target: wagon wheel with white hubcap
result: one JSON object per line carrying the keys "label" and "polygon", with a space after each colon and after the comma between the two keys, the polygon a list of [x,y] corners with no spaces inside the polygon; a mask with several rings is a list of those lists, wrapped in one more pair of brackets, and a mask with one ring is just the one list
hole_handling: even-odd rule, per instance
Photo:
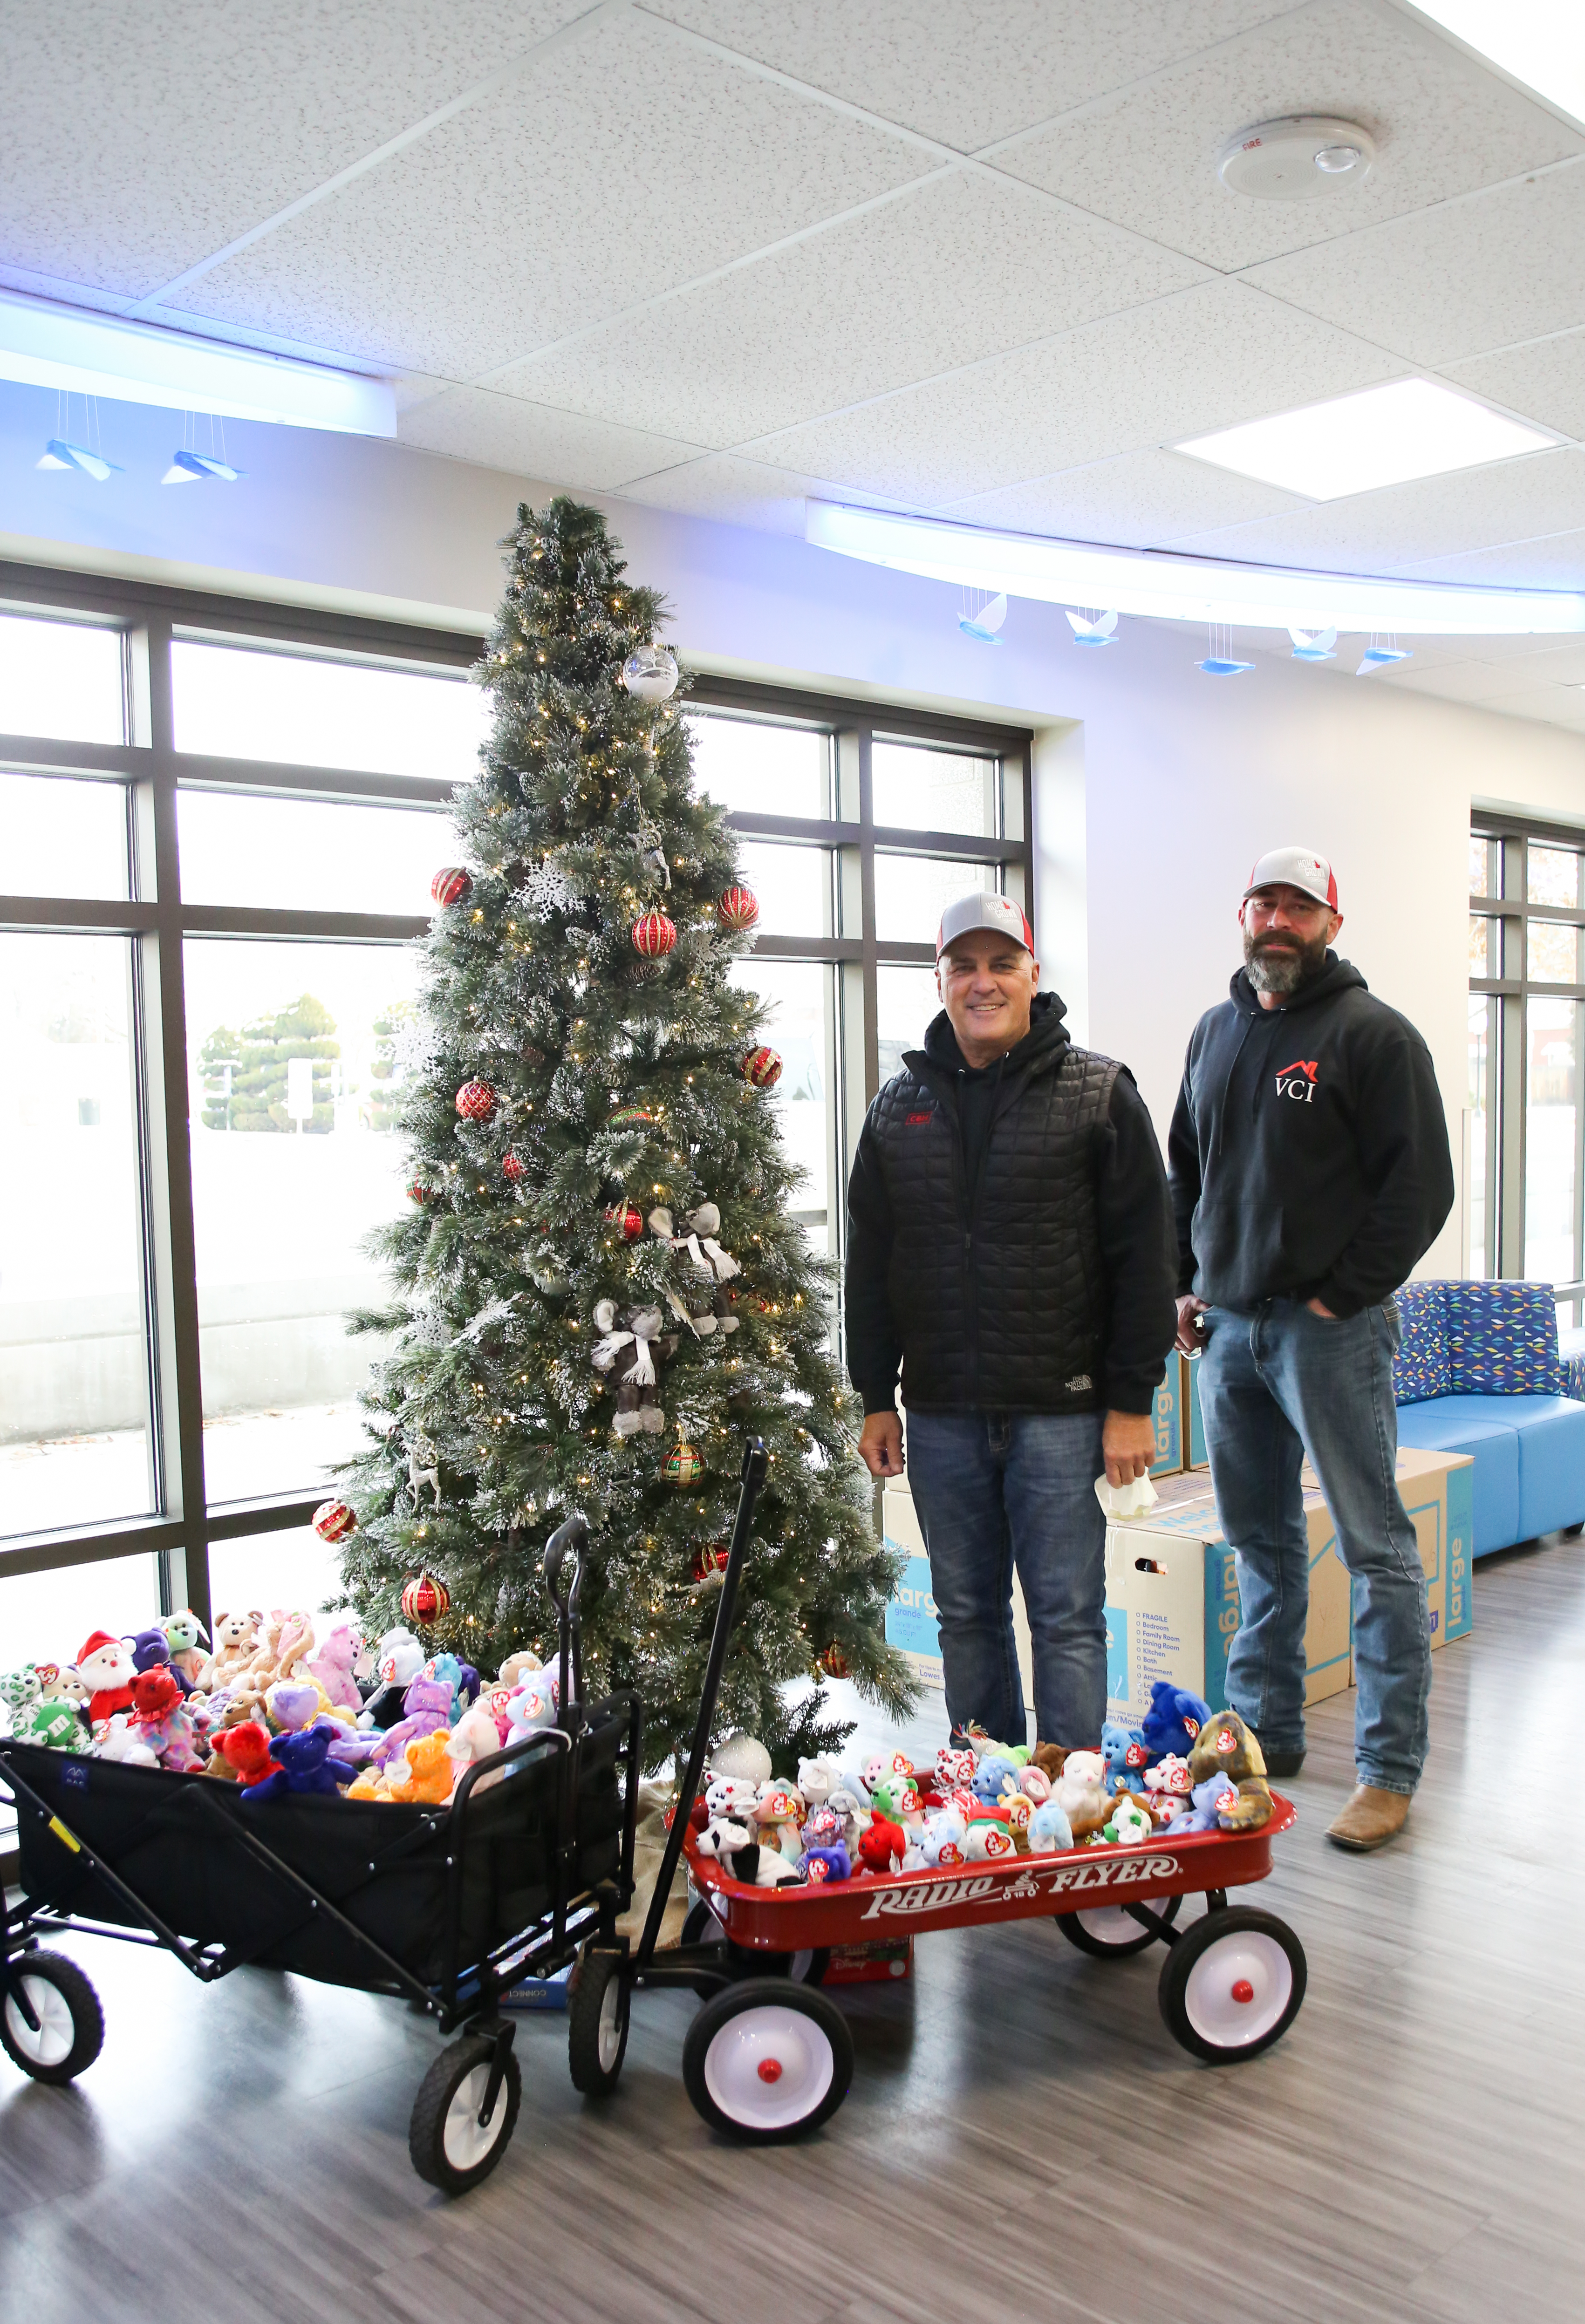
{"label": "wagon wheel with white hubcap", "polygon": [[574,1973],[568,2000],[568,2061],[573,2085],[585,2096],[607,2096],[614,2090],[620,2077],[629,2031],[631,1993],[622,1973],[624,1957],[621,1952],[587,1946]]}
{"label": "wagon wheel with white hubcap", "polygon": [[825,2123],[846,2097],[854,2061],[851,2035],[843,2015],[821,1990],[784,1978],[755,1978],[729,1987],[704,2005],[691,2025],[684,2045],[683,2077],[689,2098],[705,2121],[745,2141],[765,2144],[788,2139]]}
{"label": "wagon wheel with white hubcap", "polygon": [[499,2162],[512,2135],[521,2099],[521,2071],[511,2049],[503,2052],[502,2080],[487,2120],[482,2119],[498,2044],[490,2037],[481,2034],[465,2037],[447,2048],[434,2062],[419,2090],[410,2122],[410,2155],[419,2177],[449,2195],[464,2194],[484,2179]]}
{"label": "wagon wheel with white hubcap", "polygon": [[789,1953],[760,1951],[734,1944],[708,1904],[702,1899],[691,1906],[683,1926],[681,1941],[685,1945],[722,1943],[734,1977],[780,1977],[797,1983],[817,1986],[823,1982],[830,1962],[830,1948],[806,1948]]}
{"label": "wagon wheel with white hubcap", "polygon": [[1214,2064],[1251,2058],[1277,2040],[1295,2018],[1304,1998],[1307,1973],[1304,1951],[1295,1933],[1276,1916],[1255,1908],[1235,1907],[1212,1912],[1180,1936],[1164,1963],[1158,1990],[1159,2006],[1167,2028],[1186,2049]]}
{"label": "wagon wheel with white hubcap", "polygon": [[103,2044],[104,2020],[97,1991],[88,1976],[69,1958],[48,1950],[32,1950],[8,1964],[9,1985],[0,2015],[0,2042],[14,2063],[33,2080],[51,2086],[69,2083],[95,2061]]}
{"label": "wagon wheel with white hubcap", "polygon": [[[1122,1905],[1089,1908],[1057,1915],[1057,1925],[1067,1941],[1088,1956],[1116,1960],[1137,1954],[1158,1940],[1157,1932],[1141,1926]],[[1175,1895],[1151,1905],[1160,1918],[1170,1925],[1175,1921],[1183,1899]]]}

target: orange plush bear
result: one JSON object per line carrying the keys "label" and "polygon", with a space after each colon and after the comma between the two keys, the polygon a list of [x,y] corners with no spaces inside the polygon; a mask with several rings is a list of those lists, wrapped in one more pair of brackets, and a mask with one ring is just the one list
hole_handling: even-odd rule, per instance
{"label": "orange plush bear", "polygon": [[410,1740],[405,1747],[406,1778],[393,1766],[387,1770],[387,1798],[403,1803],[441,1804],[449,1800],[458,1766],[447,1754],[451,1730],[445,1728]]}

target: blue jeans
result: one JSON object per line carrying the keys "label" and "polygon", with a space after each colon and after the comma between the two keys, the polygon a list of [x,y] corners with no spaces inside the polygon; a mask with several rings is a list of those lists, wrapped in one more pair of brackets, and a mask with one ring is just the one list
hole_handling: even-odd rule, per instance
{"label": "blue jeans", "polygon": [[1228,1701],[1274,1749],[1303,1748],[1309,1561],[1299,1472],[1305,1455],[1320,1482],[1352,1582],[1357,1770],[1360,1782],[1405,1794],[1414,1792],[1425,1761],[1431,1666],[1426,1589],[1416,1536],[1396,1485],[1396,1426],[1390,1371],[1399,1335],[1396,1310],[1374,1306],[1348,1320],[1328,1320],[1286,1296],[1267,1302],[1252,1314],[1212,1307],[1205,1314],[1206,1342],[1200,1362],[1200,1394],[1218,1511],[1225,1538],[1236,1553],[1242,1618],[1228,1662]]}
{"label": "blue jeans", "polygon": [[1029,1739],[1011,1613],[1011,1575],[1017,1567],[1031,1629],[1037,1736],[1043,1741],[1094,1748],[1099,1739],[1106,1707],[1105,1521],[1092,1488],[1102,1469],[1101,1413],[1046,1416],[909,1411],[907,1416],[907,1473],[930,1563],[932,1591],[937,1610],[948,1716],[954,1732],[977,1720],[994,1739],[1018,1745]]}

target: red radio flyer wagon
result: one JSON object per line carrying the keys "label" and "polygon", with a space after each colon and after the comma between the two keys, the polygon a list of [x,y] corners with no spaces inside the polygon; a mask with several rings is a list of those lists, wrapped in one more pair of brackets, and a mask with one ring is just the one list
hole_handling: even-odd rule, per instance
{"label": "red radio flyer wagon", "polygon": [[[1174,1841],[1168,1826],[1154,1840],[792,1887],[760,1888],[734,1880],[716,1858],[698,1854],[689,1822],[704,1769],[752,1510],[766,1470],[765,1448],[756,1440],[745,1451],[742,1488],[695,1736],[655,1893],[636,1954],[592,1940],[575,1976],[568,2024],[573,2081],[589,2095],[614,2089],[625,2048],[630,1996],[636,1987],[688,1986],[705,1999],[684,2043],[683,2078],[695,2107],[711,2125],[754,2143],[785,2140],[827,2120],[848,2092],[854,2056],[845,2017],[821,1985],[831,1948],[1036,1917],[1051,1918],[1074,1946],[1093,1958],[1120,1960],[1160,1941],[1167,1949],[1157,1992],[1166,2027],[1185,2048],[1213,2064],[1249,2059],[1273,2043],[1294,2020],[1304,1995],[1307,1964],[1297,1935],[1274,1914],[1228,1903],[1228,1892],[1263,1879],[1270,1870],[1272,1839],[1295,1822],[1294,1806],[1277,1795],[1269,1821],[1252,1833],[1199,1832]],[[659,1953],[655,1943],[683,1849],[696,1897],[679,1947]],[[1203,1895],[1206,1912],[1182,1929],[1175,1924],[1184,1896]]]}

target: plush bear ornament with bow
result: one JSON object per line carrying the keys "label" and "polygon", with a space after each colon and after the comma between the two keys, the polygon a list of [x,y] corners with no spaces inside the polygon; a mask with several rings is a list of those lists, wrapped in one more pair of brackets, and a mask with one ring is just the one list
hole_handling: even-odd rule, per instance
{"label": "plush bear ornament with bow", "polygon": [[658,1306],[632,1307],[619,1311],[611,1299],[598,1302],[593,1314],[595,1328],[604,1335],[591,1352],[591,1361],[597,1371],[608,1376],[615,1387],[617,1408],[612,1432],[621,1440],[642,1433],[663,1433],[667,1417],[659,1401],[659,1362],[676,1353],[677,1335],[662,1335],[662,1312]]}

